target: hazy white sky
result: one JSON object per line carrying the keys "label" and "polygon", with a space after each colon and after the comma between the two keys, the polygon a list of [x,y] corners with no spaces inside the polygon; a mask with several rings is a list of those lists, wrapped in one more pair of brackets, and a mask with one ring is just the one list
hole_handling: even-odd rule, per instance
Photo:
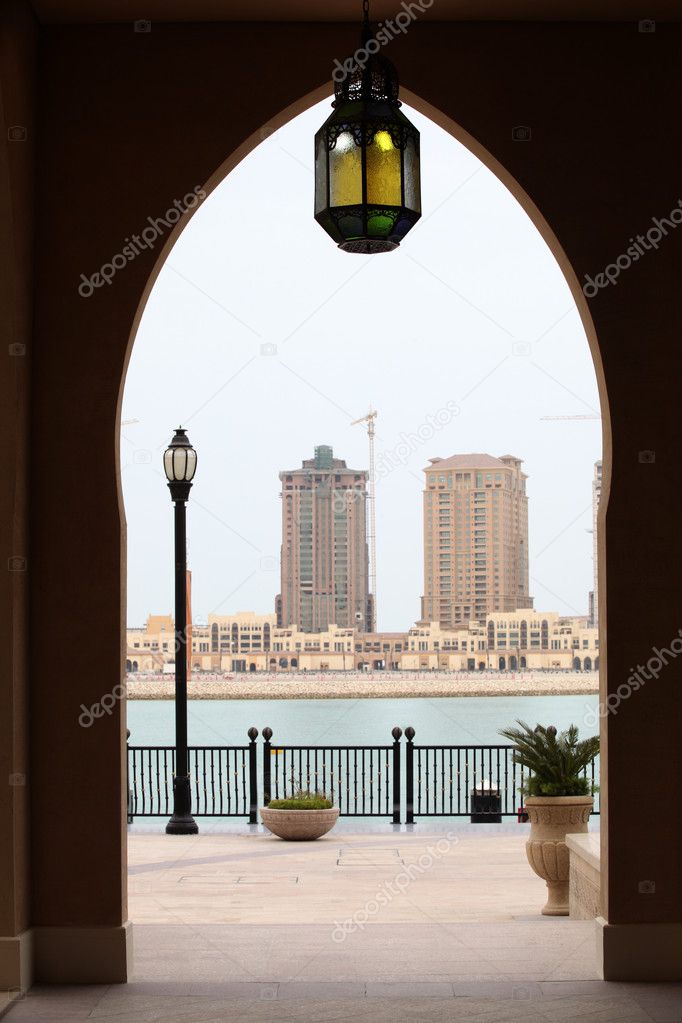
{"label": "hazy white sky", "polygon": [[600,421],[540,422],[542,415],[598,414],[599,402],[590,351],[569,289],[552,255],[520,206],[494,175],[447,133],[405,105],[404,110],[422,132],[423,218],[396,252],[371,257],[341,253],[313,219],[312,139],[331,108],[326,100],[270,136],[225,179],[193,216],[164,265],[142,318],[126,381],[123,418],[140,421],[123,429],[121,453],[128,532],[128,624],[141,624],[148,613],[170,613],[173,607],[172,507],[160,459],[175,426],[185,425],[200,459],[188,510],[189,554],[193,572],[194,618],[243,610],[272,613],[278,588],[281,515],[278,472],[312,456],[316,444],[328,444],[353,467],[367,468],[367,437],[363,426],[349,426],[373,404],[377,409],[377,459],[396,468],[380,473],[377,490],[378,627],[405,630],[419,617],[422,590],[422,469],[431,457],[470,452],[518,455],[528,475],[531,589],[537,609],[584,614],[592,584],[591,483],[594,461],[602,455]]}

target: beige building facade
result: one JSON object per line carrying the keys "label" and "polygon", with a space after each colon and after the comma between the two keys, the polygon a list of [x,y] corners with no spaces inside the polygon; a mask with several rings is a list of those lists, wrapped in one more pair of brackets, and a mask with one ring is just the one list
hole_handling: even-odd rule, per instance
{"label": "beige building facade", "polygon": [[408,633],[408,649],[401,659],[401,668],[414,670],[435,669],[460,671],[595,670],[599,669],[599,645],[598,630],[590,626],[587,618],[562,616],[555,612],[540,612],[528,607],[513,612],[494,612],[481,622],[470,622],[465,628],[449,629],[436,622],[418,622]]}
{"label": "beige building facade", "polygon": [[305,632],[315,633],[334,624],[344,628],[372,629],[373,607],[369,592],[369,563],[367,539],[367,470],[348,469],[345,460],[334,458],[331,446],[316,446],[313,459],[304,460],[300,468],[281,472],[282,493],[281,591],[276,600],[277,622],[284,627],[296,624]]}
{"label": "beige building facade", "polygon": [[127,628],[126,670],[130,672],[163,670],[164,663],[175,663],[175,629],[173,615],[149,615],[143,628]]}
{"label": "beige building facade", "polygon": [[509,454],[497,459],[487,454],[461,454],[445,459],[432,459],[425,470],[424,509],[424,595],[422,599],[422,619],[453,627],[484,618],[487,614],[533,605],[529,593],[527,476],[521,469],[521,460]]}
{"label": "beige building facade", "polygon": [[[599,634],[586,617],[564,617],[555,612],[538,612],[529,607],[512,612],[495,612],[480,622],[474,621],[453,629],[436,622],[417,622],[408,632],[380,633],[332,625],[326,630],[311,634],[295,625],[277,626],[274,615],[257,615],[250,611],[231,616],[210,616],[207,625],[193,627],[191,671],[224,673],[274,671],[440,670],[458,671],[593,670],[599,669]],[[144,629],[128,629],[126,668],[130,672],[161,673],[175,662],[173,623],[171,616],[150,616]]]}
{"label": "beige building facade", "polygon": [[[259,615],[251,610],[230,615],[210,615],[206,625],[193,625],[188,637],[191,643],[191,656],[189,664],[192,671],[228,671],[247,670],[249,659],[270,649],[276,618],[275,614]],[[163,671],[164,664],[173,664],[175,660],[175,639],[173,618],[169,615],[150,615],[144,628],[128,628],[127,633],[126,667],[128,671],[152,672]]]}

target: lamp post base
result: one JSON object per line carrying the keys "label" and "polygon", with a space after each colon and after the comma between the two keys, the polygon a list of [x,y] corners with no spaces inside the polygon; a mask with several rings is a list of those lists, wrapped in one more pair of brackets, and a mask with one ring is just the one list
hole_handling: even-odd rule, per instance
{"label": "lamp post base", "polygon": [[188,775],[175,775],[174,780],[173,790],[174,800],[174,811],[166,827],[166,834],[198,834],[198,827],[191,813],[191,797],[190,780]]}
{"label": "lamp post base", "polygon": [[175,834],[177,835],[198,834],[198,826],[191,814],[187,815],[176,814],[174,813],[167,824],[165,830],[166,834]]}

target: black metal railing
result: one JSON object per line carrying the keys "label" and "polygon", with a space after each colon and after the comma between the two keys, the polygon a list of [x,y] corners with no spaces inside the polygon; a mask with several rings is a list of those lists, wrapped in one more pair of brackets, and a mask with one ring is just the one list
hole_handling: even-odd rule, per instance
{"label": "black metal railing", "polygon": [[394,823],[400,823],[401,797],[401,784],[400,739],[403,731],[397,727],[392,730],[393,741],[392,745],[352,746],[325,745],[315,746],[298,746],[274,744],[270,741],[273,733],[270,728],[263,729],[263,783],[264,805],[268,805],[270,800],[289,797],[299,790],[317,791],[326,794],[339,808],[341,817],[391,817]]}
{"label": "black metal railing", "polygon": [[[256,823],[258,804],[256,729],[252,727],[248,732],[250,743],[243,746],[188,746],[189,769],[193,816],[248,817],[251,823]],[[157,746],[149,747],[128,745],[128,821],[138,816],[145,817],[169,816],[173,811],[173,775],[175,768],[175,748],[171,746]]]}
{"label": "black metal railing", "polygon": [[[416,817],[470,817],[478,821],[506,817],[525,818],[523,791],[530,773],[514,762],[513,745],[414,745],[415,730],[409,726],[405,731],[406,745],[406,823],[412,823]],[[599,758],[595,758],[583,773],[593,788],[598,782]],[[599,797],[596,793],[593,814],[599,814]]]}
{"label": "black metal railing", "polygon": [[[296,745],[272,743],[272,729],[263,729],[263,744],[257,747],[257,728],[248,729],[248,746],[190,746],[188,751],[193,815],[203,817],[244,817],[254,824],[258,821],[259,773],[262,780],[262,805],[268,805],[271,799],[287,798],[299,790],[324,792],[346,817],[387,817],[400,824],[404,807],[406,824],[420,817],[469,817],[473,822],[494,821],[512,817],[525,820],[522,790],[529,773],[514,762],[512,745],[416,745],[414,728],[405,728],[405,754],[402,758],[402,729],[392,729],[392,743],[384,745]],[[173,777],[176,751],[172,746],[128,746],[128,818],[169,816],[173,811]],[[599,757],[583,773],[594,788],[599,782]],[[599,797],[596,793],[593,814],[600,814]],[[262,757],[259,771],[259,749]]]}

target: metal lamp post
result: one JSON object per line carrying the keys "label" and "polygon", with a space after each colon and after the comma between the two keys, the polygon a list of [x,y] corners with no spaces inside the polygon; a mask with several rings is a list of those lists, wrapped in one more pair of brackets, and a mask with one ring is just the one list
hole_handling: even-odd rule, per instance
{"label": "metal lamp post", "polygon": [[187,648],[186,503],[188,499],[196,469],[197,456],[184,430],[178,427],[164,455],[164,467],[175,511],[175,629],[176,633],[175,672],[175,695],[176,761],[173,782],[173,814],[166,827],[166,834],[198,834],[198,827],[191,813],[191,794],[188,764],[187,733]]}

